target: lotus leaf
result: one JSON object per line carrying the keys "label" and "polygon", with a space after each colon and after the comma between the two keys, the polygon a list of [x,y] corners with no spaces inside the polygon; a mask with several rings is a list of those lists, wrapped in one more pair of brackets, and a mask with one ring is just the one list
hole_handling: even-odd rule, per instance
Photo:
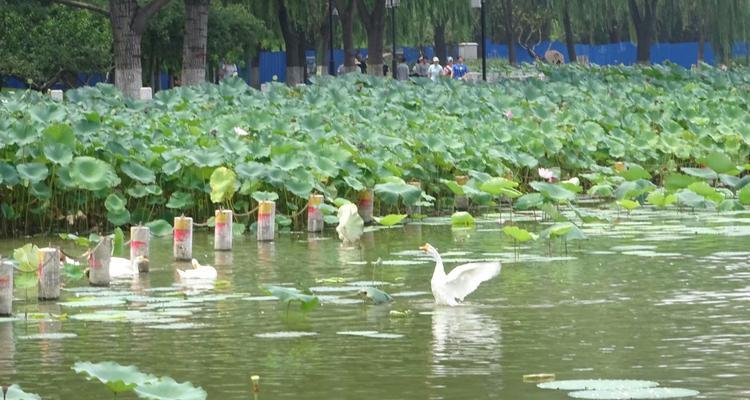
{"label": "lotus leaf", "polygon": [[96,191],[110,187],[114,187],[120,184],[120,180],[115,173],[111,165],[105,162],[95,158],[86,156],[75,157],[71,164],[70,172],[70,176],[75,185],[80,188],[92,191]]}
{"label": "lotus leaf", "polygon": [[715,203],[696,193],[692,191],[687,189],[683,189],[676,193],[677,201],[678,204],[692,208],[711,208],[715,206]]}
{"label": "lotus leaf", "polygon": [[539,236],[544,239],[557,238],[563,238],[567,240],[572,240],[587,239],[587,236],[577,227],[573,224],[569,222],[564,222],[555,224],[541,232]]}
{"label": "lotus leaf", "polygon": [[379,195],[383,201],[390,204],[397,204],[400,197],[406,205],[413,205],[420,199],[422,191],[415,186],[400,182],[397,183],[388,183],[375,185],[374,190],[375,194]]}
{"label": "lotus leaf", "polygon": [[225,167],[219,167],[213,171],[210,178],[211,196],[211,201],[215,203],[219,203],[230,200],[235,193],[237,184],[236,175],[232,170]]}
{"label": "lotus leaf", "polygon": [[195,387],[191,382],[177,383],[174,379],[167,377],[163,377],[156,380],[152,380],[138,385],[135,389],[136,394],[141,398],[155,400],[204,400],[208,397],[206,391],[199,387]]}
{"label": "lotus leaf", "polygon": [[72,161],[73,157],[73,149],[64,145],[60,143],[49,143],[44,145],[43,151],[47,159],[59,165],[67,165]]}
{"label": "lotus leaf", "polygon": [[26,163],[24,164],[18,164],[16,168],[20,177],[27,180],[31,183],[36,183],[42,181],[48,177],[49,171],[47,167],[43,164],[37,163]]}
{"label": "lotus leaf", "polygon": [[305,293],[297,289],[274,286],[266,286],[265,288],[268,293],[277,298],[288,305],[294,302],[299,302],[301,309],[308,311],[320,305],[318,297],[310,293]]}
{"label": "lotus leaf", "polygon": [[531,209],[536,208],[542,205],[544,201],[544,196],[540,193],[528,193],[518,198],[513,205],[515,209],[522,210],[527,210]]}
{"label": "lotus leaf", "polygon": [[700,179],[693,176],[678,174],[669,174],[664,179],[664,186],[667,190],[674,191],[685,188],[692,183],[700,181],[698,180]]}
{"label": "lotus leaf", "polygon": [[698,194],[715,203],[720,203],[724,199],[724,195],[718,192],[717,190],[710,186],[706,182],[703,181],[690,184],[687,189],[688,189]]}
{"label": "lotus leaf", "polygon": [[455,212],[451,217],[451,223],[453,227],[474,227],[475,223],[473,216],[467,212],[460,211],[462,212]]}
{"label": "lotus leaf", "polygon": [[167,208],[180,209],[184,209],[189,208],[193,206],[194,202],[193,196],[190,193],[179,191],[172,193],[166,205]]}
{"label": "lotus leaf", "polygon": [[528,184],[533,188],[547,198],[554,201],[559,202],[566,202],[575,200],[575,194],[569,190],[559,185],[547,183],[545,182],[535,181]]}
{"label": "lotus leaf", "polygon": [[638,202],[626,199],[622,199],[617,201],[617,204],[623,208],[629,211],[630,211],[640,206]]}
{"label": "lotus leaf", "polygon": [[521,228],[514,226],[508,226],[503,228],[503,233],[511,238],[515,241],[520,242],[524,242],[538,239],[538,235],[529,232]]}
{"label": "lotus leaf", "polygon": [[727,199],[722,201],[719,205],[718,210],[723,212],[730,211],[739,211],[744,210],[744,206],[738,200],[732,199]]}
{"label": "lotus leaf", "polygon": [[159,219],[161,220],[155,220],[145,224],[150,230],[152,235],[159,237],[171,235],[172,231],[172,227],[167,221]]}
{"label": "lotus leaf", "polygon": [[85,375],[89,380],[95,379],[103,383],[114,393],[124,393],[132,390],[137,386],[156,380],[156,377],[141,372],[134,366],[125,366],[112,362],[101,362],[96,364],[89,362],[76,362],[72,368],[76,373]]}
{"label": "lotus leaf", "polygon": [[657,187],[652,183],[644,179],[639,179],[634,181],[628,181],[624,182],[618,186],[614,193],[614,196],[616,200],[628,199],[628,200],[633,198],[638,197],[655,189]]}
{"label": "lotus leaf", "polygon": [[405,214],[392,214],[379,218],[375,218],[376,221],[380,224],[386,226],[392,226],[397,224],[407,217],[407,215]]}
{"label": "lotus leaf", "polygon": [[113,194],[108,195],[105,201],[105,208],[109,211],[120,211],[125,209],[126,204],[126,200],[120,195],[116,193],[111,193]]}
{"label": "lotus leaf", "polygon": [[256,201],[258,202],[265,201],[274,201],[278,200],[279,197],[277,193],[273,192],[254,192],[251,197]]}
{"label": "lotus leaf", "polygon": [[9,164],[0,161],[0,184],[3,184],[7,186],[12,186],[16,185],[19,181],[19,176],[17,171],[14,167]]}
{"label": "lotus leaf", "polygon": [[713,180],[718,178],[717,173],[713,170],[709,168],[696,168],[682,167],[681,170],[688,175],[696,177],[707,180]]}
{"label": "lotus leaf", "polygon": [[630,164],[626,170],[619,174],[628,181],[633,181],[641,179],[647,180],[651,179],[651,175],[644,169],[639,165],[634,164]]}
{"label": "lotus leaf", "polygon": [[128,161],[121,166],[121,170],[129,177],[134,180],[143,184],[149,184],[155,182],[155,176],[154,172],[137,162],[133,161]]}
{"label": "lotus leaf", "polygon": [[387,303],[393,301],[393,298],[387,293],[377,288],[373,287],[365,287],[360,289],[360,293],[375,304],[377,305]]}
{"label": "lotus leaf", "polygon": [[643,380],[613,379],[587,379],[583,380],[560,380],[541,383],[536,386],[543,389],[566,390],[572,391],[593,390],[624,390],[656,387],[660,384],[656,382]]}
{"label": "lotus leaf", "polygon": [[706,165],[710,169],[717,173],[724,174],[735,174],[739,172],[736,166],[736,163],[733,163],[729,156],[722,152],[713,152],[708,155],[700,161]]}
{"label": "lotus leaf", "polygon": [[640,399],[644,400],[649,399],[662,399],[683,398],[697,396],[700,392],[694,390],[678,388],[655,387],[657,388],[641,388],[610,390],[593,390],[577,391],[569,393],[569,397],[581,399],[610,400],[624,400],[631,399],[633,400]]}
{"label": "lotus leaf", "polygon": [[648,203],[654,206],[662,208],[670,205],[675,203],[678,200],[674,194],[667,194],[664,189],[660,189],[649,193],[646,199]]}
{"label": "lotus leaf", "polygon": [[511,198],[515,198],[521,195],[521,193],[514,189],[518,186],[518,183],[501,177],[495,177],[488,180],[480,185],[480,190],[488,193],[494,196],[506,195],[506,196]]}

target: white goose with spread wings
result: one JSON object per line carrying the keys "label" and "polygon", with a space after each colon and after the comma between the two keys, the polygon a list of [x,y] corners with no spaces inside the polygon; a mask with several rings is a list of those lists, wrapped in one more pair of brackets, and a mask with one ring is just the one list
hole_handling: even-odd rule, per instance
{"label": "white goose with spread wings", "polygon": [[441,256],[435,248],[428,244],[419,248],[430,255],[436,263],[435,269],[431,281],[431,287],[433,295],[437,304],[444,305],[454,306],[458,304],[468,295],[477,289],[480,284],[495,277],[500,274],[501,269],[501,265],[500,261],[492,262],[463,264],[458,266],[446,274],[444,268]]}

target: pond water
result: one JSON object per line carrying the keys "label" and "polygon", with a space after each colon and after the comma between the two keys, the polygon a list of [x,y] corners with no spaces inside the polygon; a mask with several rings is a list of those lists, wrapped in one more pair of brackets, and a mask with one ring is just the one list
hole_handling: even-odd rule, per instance
{"label": "pond water", "polygon": [[[701,398],[741,399],[750,397],[747,373],[750,368],[750,249],[750,214],[683,213],[642,210],[611,225],[584,225],[589,240],[562,245],[540,241],[522,247],[516,260],[511,242],[502,236],[494,217],[481,219],[475,231],[453,231],[444,219],[427,220],[422,224],[367,233],[357,248],[344,248],[331,232],[315,237],[302,233],[281,234],[274,243],[258,243],[251,237],[236,238],[233,253],[213,253],[211,234],[196,233],[193,256],[218,268],[220,283],[209,289],[176,287],[176,268],[188,266],[171,260],[171,237],[152,241],[152,271],[134,280],[91,291],[85,282],[69,282],[59,303],[24,302],[24,293],[17,291],[16,316],[38,311],[69,316],[64,321],[50,318],[0,322],[0,384],[16,383],[46,399],[112,398],[105,385],[86,381],[70,369],[76,361],[113,361],[202,386],[213,399],[246,399],[252,397],[250,375],[260,375],[261,390],[257,398],[278,399],[469,399],[565,399],[567,393],[543,390],[522,381],[523,374],[554,373],[558,379],[650,379],[666,386],[699,390]],[[415,250],[427,241],[443,252],[447,268],[472,260],[501,259],[504,263],[500,277],[485,283],[458,308],[435,306],[428,287],[434,265]],[[323,300],[322,306],[306,314],[267,298],[261,286],[268,284],[314,288]],[[395,303],[377,306],[354,301],[357,286],[373,280],[372,260],[383,259],[373,274],[381,288],[394,296]],[[22,241],[0,242],[0,253],[7,254]],[[77,297],[89,298],[81,307],[59,304]],[[523,221],[521,225],[537,233],[544,226]],[[408,317],[391,316],[390,310],[411,310]]]}

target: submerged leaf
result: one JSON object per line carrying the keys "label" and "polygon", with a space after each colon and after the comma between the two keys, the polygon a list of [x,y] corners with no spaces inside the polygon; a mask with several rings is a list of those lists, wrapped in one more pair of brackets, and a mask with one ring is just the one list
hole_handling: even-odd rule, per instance
{"label": "submerged leaf", "polygon": [[275,286],[266,286],[265,288],[267,292],[281,301],[288,304],[292,302],[300,302],[300,307],[304,310],[310,310],[320,305],[318,297],[314,295],[305,293],[297,289]]}
{"label": "submerged leaf", "polygon": [[453,227],[474,227],[475,223],[473,216],[467,212],[462,211],[454,213],[451,217],[451,223]]}
{"label": "submerged leaf", "polygon": [[372,301],[375,305],[386,303],[393,301],[393,298],[387,293],[377,288],[373,287],[365,287],[361,289],[359,293]]}
{"label": "submerged leaf", "polygon": [[133,390],[137,386],[145,383],[154,381],[156,377],[141,372],[134,366],[125,366],[112,362],[101,362],[96,364],[89,362],[76,362],[72,368],[76,373],[85,375],[89,380],[95,379],[106,385],[114,393],[122,393]]}
{"label": "submerged leaf", "polygon": [[205,400],[207,397],[207,392],[200,387],[196,387],[190,382],[179,383],[169,377],[162,377],[155,381],[151,381],[138,385],[135,389],[136,394],[141,398],[155,400]]}

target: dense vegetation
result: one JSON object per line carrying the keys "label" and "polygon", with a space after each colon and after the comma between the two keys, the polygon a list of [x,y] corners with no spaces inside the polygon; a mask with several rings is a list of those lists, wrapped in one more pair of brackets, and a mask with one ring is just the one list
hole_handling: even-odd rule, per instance
{"label": "dense vegetation", "polygon": [[[437,84],[420,80],[405,83],[354,74],[335,79],[322,79],[313,86],[291,88],[277,84],[268,92],[258,92],[239,80],[159,92],[153,101],[128,101],[111,85],[69,91],[63,104],[32,91],[0,96],[0,228],[5,235],[64,230],[112,230],[107,226],[144,222],[186,213],[201,223],[213,215],[213,201],[242,213],[253,210],[257,200],[277,192],[279,212],[290,216],[303,209],[311,192],[324,193],[329,201],[339,197],[354,199],[357,191],[375,186],[381,215],[419,201],[444,206],[455,191],[469,195],[475,204],[492,204],[492,194],[515,198],[525,191],[540,193],[518,199],[516,207],[537,207],[544,201],[567,202],[575,199],[574,193],[587,190],[592,195],[629,201],[656,189],[652,183],[665,186],[660,195],[688,206],[741,207],[738,201],[721,204],[746,182],[741,178],[750,148],[750,77],[747,70],[722,71],[708,67],[696,72],[670,66],[593,68],[570,67],[533,70],[545,73],[545,79],[506,80],[496,84],[472,84],[447,80]],[[581,176],[581,185],[542,183],[536,172],[542,166],[561,179]],[[425,196],[406,188],[409,180],[421,180]],[[457,174],[472,178],[462,189],[451,183]],[[683,189],[694,183],[691,195]],[[714,182],[730,190],[710,187]]]}

